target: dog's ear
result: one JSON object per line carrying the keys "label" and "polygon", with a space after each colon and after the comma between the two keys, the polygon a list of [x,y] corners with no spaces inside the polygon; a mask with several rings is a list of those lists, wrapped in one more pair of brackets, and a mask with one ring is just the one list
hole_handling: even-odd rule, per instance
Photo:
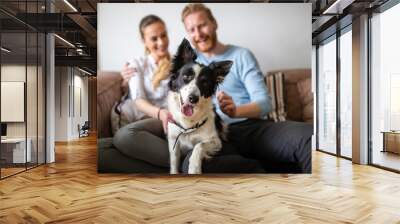
{"label": "dog's ear", "polygon": [[177,79],[178,75],[176,73],[172,73],[170,77],[170,79],[168,83],[168,86],[170,90],[176,92],[177,90]]}
{"label": "dog's ear", "polygon": [[213,62],[209,65],[209,67],[213,72],[216,77],[217,83],[221,83],[224,79],[227,74],[228,74],[233,63],[232,61],[228,61],[229,60],[225,61]]}
{"label": "dog's ear", "polygon": [[181,43],[178,49],[176,57],[177,57],[185,63],[193,62],[195,61],[197,57],[196,53],[192,48],[188,40],[184,38]]}
{"label": "dog's ear", "polygon": [[196,53],[192,48],[188,40],[184,38],[178,48],[177,52],[174,57],[172,61],[172,66],[173,64],[171,71],[175,73],[176,72],[185,64],[188,63],[193,62],[195,61],[197,57]]}

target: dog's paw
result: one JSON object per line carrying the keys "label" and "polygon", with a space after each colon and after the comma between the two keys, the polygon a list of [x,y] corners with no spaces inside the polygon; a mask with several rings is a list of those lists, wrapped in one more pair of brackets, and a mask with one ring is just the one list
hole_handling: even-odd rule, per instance
{"label": "dog's paw", "polygon": [[200,166],[189,166],[188,173],[189,174],[201,174],[201,170]]}
{"label": "dog's paw", "polygon": [[176,169],[170,169],[170,174],[174,175],[175,174],[179,174],[179,171]]}

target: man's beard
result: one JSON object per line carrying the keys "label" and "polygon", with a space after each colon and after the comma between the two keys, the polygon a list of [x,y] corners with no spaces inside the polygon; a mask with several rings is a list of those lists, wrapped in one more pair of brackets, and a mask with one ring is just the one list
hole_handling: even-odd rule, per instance
{"label": "man's beard", "polygon": [[210,51],[214,49],[217,43],[217,36],[215,32],[213,35],[209,36],[207,36],[207,42],[206,40],[207,46],[204,46],[200,47],[200,46],[196,41],[195,44],[195,48],[200,51],[204,53],[210,52]]}

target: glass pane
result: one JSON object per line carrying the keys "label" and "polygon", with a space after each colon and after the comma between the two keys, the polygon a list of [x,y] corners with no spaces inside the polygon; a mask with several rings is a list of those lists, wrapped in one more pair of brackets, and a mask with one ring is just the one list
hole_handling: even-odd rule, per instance
{"label": "glass pane", "polygon": [[[31,27],[18,20],[10,17],[0,11],[0,18],[8,22],[0,24],[2,54],[1,63],[1,71],[2,103],[0,108],[2,115],[1,119],[2,123],[2,141],[0,151],[0,156],[1,178],[37,165],[39,163],[44,163],[45,159],[45,76],[44,72],[45,58],[45,35],[39,33]],[[45,0],[39,1],[1,1],[0,7],[10,12],[22,20],[28,19],[33,24],[39,22],[32,18],[38,18],[32,14],[45,13]]]}
{"label": "glass pane", "polygon": [[372,163],[398,170],[400,170],[400,102],[399,98],[400,94],[400,64],[398,60],[398,55],[400,51],[400,34],[398,31],[398,26],[400,19],[400,5],[397,5],[392,8],[382,13],[377,15],[372,18],[372,44],[373,48],[372,63],[372,78],[371,82],[372,88],[372,149]]}
{"label": "glass pane", "polygon": [[4,134],[2,131],[1,150],[1,169],[2,177],[8,176],[21,171],[25,170],[26,161],[30,161],[31,152],[28,144],[28,150],[27,152],[26,135],[25,104],[26,78],[26,35],[25,31],[20,33],[1,33],[1,47],[8,50],[1,50],[1,116],[1,122],[3,126]]}
{"label": "glass pane", "polygon": [[45,163],[45,61],[46,57],[45,50],[45,35],[39,32],[38,39],[38,61],[39,59],[38,68],[38,79],[37,77],[38,83],[38,163],[41,164]]}
{"label": "glass pane", "polygon": [[[37,85],[38,63],[38,35],[36,30],[28,29],[27,32],[27,80],[26,84],[27,88],[26,100],[27,108],[26,106],[27,114],[27,143],[29,144],[28,148],[31,152],[30,156],[31,156],[30,160],[27,164],[27,167],[30,168],[38,165],[38,141],[37,137],[38,129],[38,89]],[[33,15],[37,13],[39,10],[37,1],[28,1],[26,9],[28,21],[32,24],[38,24],[38,17]]]}
{"label": "glass pane", "polygon": [[318,145],[319,149],[327,152],[336,153],[336,40],[334,39],[326,44],[322,45],[318,48],[318,63],[319,67],[318,76],[318,99],[319,97],[318,108],[319,112],[318,116],[319,134]]}
{"label": "glass pane", "polygon": [[347,157],[352,158],[352,32],[350,31],[340,36],[340,61],[341,65],[340,92],[340,104],[341,134],[341,155]]}
{"label": "glass pane", "polygon": [[37,109],[38,100],[37,91],[38,91],[37,84],[37,77],[38,69],[37,65],[38,61],[38,52],[37,45],[38,37],[36,31],[31,33],[27,33],[27,54],[27,83],[27,93],[26,97],[27,109],[27,141],[29,145],[28,148],[31,151],[27,166],[29,167],[33,167],[37,165],[37,159],[38,155],[37,152],[38,148],[37,137],[38,128]]}

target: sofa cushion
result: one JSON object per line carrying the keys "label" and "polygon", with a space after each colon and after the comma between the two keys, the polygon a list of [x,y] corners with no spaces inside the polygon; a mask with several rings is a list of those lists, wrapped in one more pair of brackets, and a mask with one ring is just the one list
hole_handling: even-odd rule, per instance
{"label": "sofa cushion", "polygon": [[121,84],[122,78],[118,72],[99,72],[97,78],[97,117],[98,133],[98,137],[108,137],[112,136],[111,130],[111,126],[110,113],[113,106],[121,97]]}
{"label": "sofa cushion", "polygon": [[313,97],[311,85],[311,78],[305,78],[307,79],[300,80],[297,84],[299,94],[302,105],[302,120],[306,122],[312,122],[313,118]]}
{"label": "sofa cushion", "polygon": [[299,95],[296,83],[286,83],[286,99],[285,97],[287,108],[287,117],[289,120],[298,121],[302,121],[302,104],[300,98],[299,100]]}
{"label": "sofa cushion", "polygon": [[106,91],[109,91],[111,87],[112,88],[115,88],[115,84],[116,86],[117,84],[119,89],[121,86],[122,78],[119,72],[115,71],[100,71],[97,76],[97,94],[101,94]]}
{"label": "sofa cushion", "polygon": [[313,101],[313,97],[311,89],[311,79],[309,78],[308,78],[300,80],[297,84],[298,92],[299,92],[299,96],[303,104],[304,105],[305,105]]}
{"label": "sofa cushion", "polygon": [[304,122],[311,123],[313,123],[314,120],[313,119],[314,115],[313,117],[314,110],[313,109],[314,107],[313,102],[308,104],[303,108],[303,116]]}

